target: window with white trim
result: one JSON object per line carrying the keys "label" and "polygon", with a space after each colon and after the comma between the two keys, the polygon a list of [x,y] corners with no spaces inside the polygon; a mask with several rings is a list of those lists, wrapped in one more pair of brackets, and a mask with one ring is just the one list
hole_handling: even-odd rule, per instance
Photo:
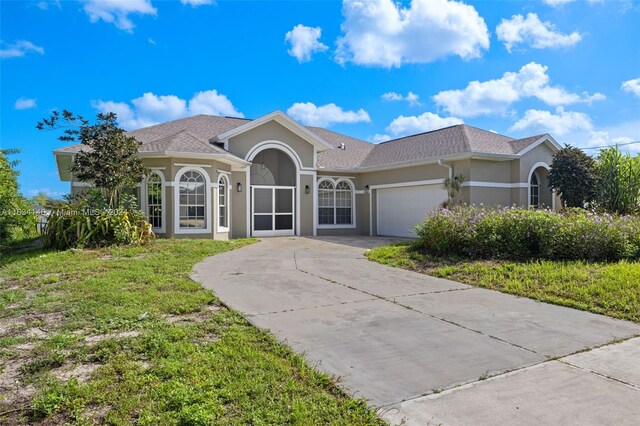
{"label": "window with white trim", "polygon": [[228,226],[227,192],[228,184],[226,177],[221,176],[218,183],[218,207],[219,211],[218,218],[218,226],[221,228],[227,228]]}
{"label": "window with white trim", "polygon": [[147,213],[148,219],[154,229],[158,230],[160,229],[164,229],[164,219],[163,215],[164,207],[164,191],[161,177],[157,172],[153,172],[147,179],[147,189],[146,193],[147,199]]}
{"label": "window with white trim", "polygon": [[539,182],[537,174],[535,172],[531,175],[530,186],[530,206],[534,207],[538,207],[539,205]]}
{"label": "window with white trim", "polygon": [[324,179],[318,182],[318,225],[336,225],[341,226],[353,224],[353,187],[346,181],[339,181],[336,183],[328,179]]}
{"label": "window with white trim", "polygon": [[182,175],[179,182],[179,227],[186,229],[205,229],[207,221],[206,212],[206,181],[204,176],[200,172],[193,170],[189,170]]}

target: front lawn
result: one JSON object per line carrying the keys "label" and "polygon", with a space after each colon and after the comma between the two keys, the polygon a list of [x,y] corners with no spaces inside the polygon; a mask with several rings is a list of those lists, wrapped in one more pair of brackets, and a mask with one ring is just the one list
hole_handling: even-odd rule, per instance
{"label": "front lawn", "polygon": [[403,243],[376,248],[368,252],[368,258],[374,261],[468,284],[500,291],[556,304],[589,311],[631,321],[640,322],[640,261],[621,261],[609,263],[578,261],[558,261],[544,260],[522,261],[492,260],[469,260],[434,256],[426,254],[409,243]]}
{"label": "front lawn", "polygon": [[71,250],[59,252],[31,249],[19,254],[0,256],[0,424],[8,424],[184,424],[382,424],[363,401],[351,399],[337,388],[333,379],[309,367],[302,358],[268,334],[253,327],[237,313],[223,306],[213,294],[188,278],[193,265],[207,256],[238,248],[253,241],[157,240],[146,246],[92,250]]}

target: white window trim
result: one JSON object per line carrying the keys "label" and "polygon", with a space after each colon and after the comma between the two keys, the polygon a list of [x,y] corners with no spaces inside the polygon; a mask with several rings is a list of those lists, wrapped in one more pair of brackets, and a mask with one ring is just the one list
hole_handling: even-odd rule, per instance
{"label": "white window trim", "polygon": [[316,193],[319,193],[319,186],[322,181],[330,181],[334,186],[334,213],[336,208],[335,203],[335,187],[341,182],[345,182],[351,187],[351,224],[344,224],[340,225],[332,224],[319,224],[319,215],[317,211],[320,208],[318,202],[315,203],[316,215],[316,225],[317,229],[352,229],[357,228],[356,217],[357,217],[356,213],[355,186],[351,180],[347,178],[337,178],[325,177],[323,176],[317,180],[315,189]]}
{"label": "white window trim", "polygon": [[[231,223],[231,219],[230,215],[231,209],[231,188],[230,172],[220,171],[217,180],[217,189],[215,194],[216,198],[216,231],[219,233],[227,233],[230,231]],[[224,179],[226,183],[225,204],[227,226],[225,227],[220,226],[219,207],[219,189],[220,185],[219,183],[221,179]]]}
{"label": "white window trim", "polygon": [[[174,194],[174,234],[204,234],[211,233],[212,213],[212,200],[210,199],[213,187],[208,174],[203,168],[188,166],[180,169],[174,178],[175,185]],[[203,175],[205,179],[205,206],[206,214],[205,221],[206,225],[205,228],[180,228],[180,196],[179,185],[181,177],[188,171],[195,171]]]}
{"label": "white window trim", "polygon": [[161,180],[162,201],[161,204],[161,218],[162,226],[159,228],[152,228],[153,232],[156,233],[162,234],[166,233],[166,182],[164,174],[160,168],[151,168],[151,172],[149,176],[145,177],[144,182],[141,188],[141,204],[143,208],[144,213],[148,218],[148,179],[151,175],[155,174],[159,176]]}
{"label": "white window trim", "polygon": [[[540,168],[540,167],[544,168],[548,171],[550,170],[550,166],[544,162],[538,162],[533,165],[528,174],[527,183],[527,207],[530,208],[531,206],[531,188],[530,181],[531,183],[531,178],[536,169]],[[556,193],[552,192],[552,209],[555,209],[555,194]],[[538,183],[540,186],[540,177],[538,174]],[[540,190],[539,195],[540,197]]]}

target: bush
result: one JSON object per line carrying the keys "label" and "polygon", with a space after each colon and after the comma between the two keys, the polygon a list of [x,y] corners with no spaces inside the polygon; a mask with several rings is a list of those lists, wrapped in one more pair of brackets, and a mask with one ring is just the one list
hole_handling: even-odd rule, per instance
{"label": "bush", "polygon": [[16,162],[9,161],[7,154],[17,153],[16,151],[4,150],[0,150],[0,249],[5,245],[21,239],[28,238],[36,235],[36,217],[30,204],[19,192],[18,181],[18,173],[15,168]]}
{"label": "bush", "polygon": [[429,253],[442,256],[453,255],[476,258],[528,258],[603,260],[640,259],[640,217],[599,214],[580,209],[574,209],[559,213],[546,210],[529,210],[512,207],[508,208],[492,209],[480,207],[461,206],[451,209],[440,209],[429,214],[424,223],[416,226],[419,239],[418,244]]}
{"label": "bush", "polygon": [[123,197],[120,206],[115,209],[108,208],[106,200],[98,191],[91,191],[81,197],[70,201],[52,211],[43,230],[43,242],[45,246],[57,249],[65,249],[75,247],[95,247],[122,244],[140,244],[146,242],[154,237],[151,226],[143,212],[135,207],[135,197]]}

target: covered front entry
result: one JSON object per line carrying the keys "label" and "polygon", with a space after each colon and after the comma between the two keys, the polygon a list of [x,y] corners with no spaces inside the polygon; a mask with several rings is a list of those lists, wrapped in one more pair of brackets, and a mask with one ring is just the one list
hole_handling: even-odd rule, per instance
{"label": "covered front entry", "polygon": [[295,201],[295,187],[275,186],[252,186],[252,236],[283,236],[294,235]]}
{"label": "covered front entry", "polygon": [[251,174],[251,235],[256,237],[275,236],[290,236],[295,235],[296,217],[296,197],[297,169],[292,159],[285,152],[271,147],[260,152],[252,159]]}

